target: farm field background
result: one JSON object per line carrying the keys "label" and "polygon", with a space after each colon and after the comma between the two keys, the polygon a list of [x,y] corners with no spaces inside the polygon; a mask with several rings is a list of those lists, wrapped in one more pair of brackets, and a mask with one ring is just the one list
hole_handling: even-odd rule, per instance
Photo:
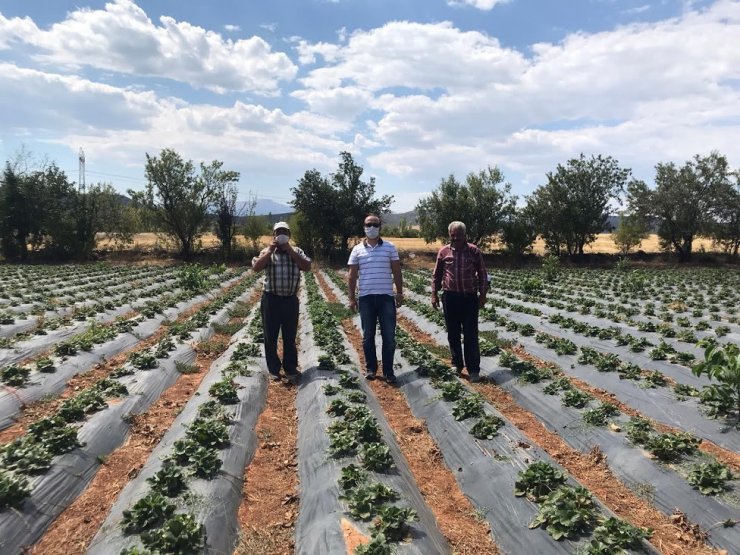
{"label": "farm field background", "polygon": [[428,304],[429,268],[405,269],[406,302],[400,310],[395,369],[399,386],[362,379],[363,358],[358,316],[348,311],[344,269],[319,268],[303,276],[299,337],[301,385],[269,381],[263,359],[258,276],[244,268],[91,264],[81,266],[0,266],[0,553],[389,553],[698,553],[736,553],[740,540],[740,436],[735,405],[689,368],[703,356],[702,339],[722,344],[740,343],[740,272],[703,268],[621,270],[564,268],[551,282],[538,270],[491,269],[491,293],[480,317],[483,383],[474,383],[451,372],[442,316]]}
{"label": "farm field background", "polygon": [[[442,244],[441,242],[426,243],[423,239],[409,238],[400,238],[388,237],[400,250],[415,252],[436,252]],[[585,246],[585,253],[615,254],[619,252],[613,242],[611,234],[604,233],[598,235],[596,240],[592,244]],[[149,251],[159,244],[155,233],[140,233],[135,236],[133,246],[128,248],[139,249],[145,251]],[[656,234],[650,234],[642,243],[640,249],[647,253],[659,253],[660,249],[658,238]],[[711,239],[701,238],[696,238],[693,247],[696,252],[703,250],[710,252],[714,251]],[[207,232],[203,237],[202,241],[204,248],[217,247],[219,243],[215,235]],[[533,247],[533,253],[541,255],[545,253],[545,246],[543,241],[538,238]],[[271,236],[263,236],[260,243],[265,246],[272,240]],[[247,244],[244,238],[240,236],[237,241],[243,246]],[[100,241],[100,246],[104,248],[112,246],[104,241]]]}

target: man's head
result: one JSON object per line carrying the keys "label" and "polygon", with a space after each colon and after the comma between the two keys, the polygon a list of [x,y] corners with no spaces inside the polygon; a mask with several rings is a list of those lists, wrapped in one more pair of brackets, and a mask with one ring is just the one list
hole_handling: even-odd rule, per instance
{"label": "man's head", "polygon": [[288,222],[281,221],[274,224],[273,229],[273,236],[282,244],[287,243],[287,239],[278,239],[284,237],[290,238],[290,228]]}
{"label": "man's head", "polygon": [[364,228],[365,234],[368,238],[373,239],[377,238],[379,235],[381,224],[380,218],[374,214],[369,214],[364,220]]}
{"label": "man's head", "polygon": [[451,245],[456,248],[461,248],[467,244],[466,227],[464,223],[460,221],[454,221],[449,224],[448,229],[449,236]]}

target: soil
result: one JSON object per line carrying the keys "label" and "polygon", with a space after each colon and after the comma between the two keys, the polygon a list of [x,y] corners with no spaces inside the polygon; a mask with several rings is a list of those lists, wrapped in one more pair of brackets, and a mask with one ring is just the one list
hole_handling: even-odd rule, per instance
{"label": "soil", "polygon": [[[295,523],[298,512],[297,432],[298,425],[295,405],[297,388],[285,381],[277,382],[270,381],[268,390],[266,406],[259,418],[256,427],[259,443],[253,459],[247,468],[244,476],[243,499],[238,512],[239,525],[242,531],[239,544],[235,551],[235,555],[288,555],[294,552],[294,539]],[[278,355],[282,355],[280,342]]]}
{"label": "soil", "polygon": [[[439,448],[427,431],[425,422],[414,417],[403,395],[397,388],[377,380],[368,382],[382,408],[385,416],[395,435],[399,446],[426,502],[436,518],[439,528],[450,544],[454,553],[464,555],[494,554],[499,552],[492,539],[488,524],[477,516],[474,506],[461,492],[451,471],[445,465]],[[345,319],[342,324],[346,336],[360,358],[362,368],[364,364],[361,335],[350,319]],[[320,273],[316,277],[330,302],[339,302]]]}
{"label": "soil", "polygon": [[[556,434],[546,429],[536,416],[520,407],[506,391],[491,383],[477,383],[472,385],[508,420],[524,433],[529,440],[543,449],[578,481],[592,492],[600,501],[620,518],[636,526],[653,528],[654,532],[650,542],[662,553],[669,555],[705,554],[718,552],[705,544],[706,536],[697,525],[679,526],[676,520],[663,514],[645,500],[639,497],[612,474],[601,451],[595,448],[588,453],[582,453],[570,447]],[[402,318],[403,328],[418,341],[428,344],[434,344],[434,340],[427,334],[418,329],[410,320]]]}
{"label": "soil", "polygon": [[[37,543],[27,551],[32,555],[70,555],[85,552],[93,538],[105,520],[118,495],[128,482],[138,475],[154,449],[197,389],[207,373],[215,356],[210,352],[206,355],[198,355],[194,363],[197,372],[180,375],[175,383],[162,394],[156,402],[145,413],[131,417],[130,435],[126,443],[108,456],[85,491],[66,509],[56,519]],[[231,336],[214,336],[211,340],[219,340],[227,345]],[[254,294],[248,302],[251,306],[255,298]]]}

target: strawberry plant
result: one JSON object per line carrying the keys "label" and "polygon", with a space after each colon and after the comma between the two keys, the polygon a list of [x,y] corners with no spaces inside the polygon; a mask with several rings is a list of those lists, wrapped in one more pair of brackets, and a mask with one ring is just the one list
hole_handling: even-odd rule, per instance
{"label": "strawberry plant", "polygon": [[329,432],[330,445],[329,450],[330,454],[337,457],[342,457],[351,454],[357,447],[358,443],[355,434],[350,430],[343,430],[339,431]]}
{"label": "strawberry plant", "polygon": [[216,449],[199,446],[189,458],[189,464],[193,470],[194,475],[200,478],[211,479],[217,475],[220,470],[222,462]]}
{"label": "strawberry plant", "polygon": [[620,554],[629,549],[638,549],[640,542],[651,537],[653,531],[648,528],[638,528],[618,518],[610,517],[601,522],[593,531],[593,537],[586,550],[586,555],[601,555]]}
{"label": "strawberry plant", "polygon": [[599,407],[585,411],[583,415],[583,420],[587,423],[596,426],[605,426],[608,418],[619,414],[618,408],[614,405],[610,403],[602,403]]}
{"label": "strawberry plant", "polygon": [[128,362],[134,367],[141,370],[144,370],[156,368],[158,365],[157,357],[155,355],[145,351],[138,351],[129,355]]}
{"label": "strawberry plant", "polygon": [[685,384],[680,383],[676,383],[673,388],[675,395],[680,399],[688,397],[699,397],[699,391],[692,386]]}
{"label": "strawberry plant", "polygon": [[27,479],[23,477],[8,471],[0,469],[0,511],[10,507],[16,507],[20,506],[22,502],[30,493],[30,487]]}
{"label": "strawberry plant", "polygon": [[382,471],[387,470],[395,466],[388,446],[382,443],[370,443],[362,446],[360,457],[364,467],[369,470],[378,471]]}
{"label": "strawberry plant", "polygon": [[678,460],[685,454],[689,454],[694,452],[700,440],[685,432],[678,432],[676,433],[665,433],[649,438],[645,445],[648,450],[659,460],[668,462]]}
{"label": "strawberry plant", "polygon": [[327,413],[332,416],[343,416],[349,408],[348,403],[343,399],[339,398],[331,401],[328,406],[326,410]]}
{"label": "strawberry plant", "polygon": [[382,436],[381,431],[376,419],[371,416],[366,417],[355,420],[351,423],[351,429],[354,434],[357,441],[362,444],[377,443],[382,440]]}
{"label": "strawberry plant", "polygon": [[108,406],[103,395],[94,387],[82,391],[76,396],[64,401],[56,413],[68,422],[73,422],[83,420],[87,414],[93,413],[103,409]]}
{"label": "strawberry plant", "polygon": [[648,388],[652,388],[665,386],[667,383],[666,379],[664,375],[658,371],[652,371],[644,374],[644,386]]}
{"label": "strawberry plant", "polygon": [[725,481],[732,479],[732,475],[728,467],[718,462],[712,462],[708,463],[702,463],[695,465],[691,468],[687,479],[689,483],[700,491],[703,495],[712,495],[721,493],[725,490]]}
{"label": "strawberry plant", "polygon": [[161,528],[146,532],[141,535],[142,541],[147,548],[159,553],[188,554],[202,553],[205,548],[206,536],[204,526],[200,524],[190,514],[177,514],[165,522]]}
{"label": "strawberry plant", "polygon": [[227,377],[225,377],[212,385],[209,389],[209,394],[217,399],[221,404],[234,404],[238,403],[237,386],[233,380]]}
{"label": "strawberry plant", "polygon": [[222,421],[200,418],[196,418],[190,425],[186,433],[186,437],[204,447],[223,447],[229,444],[229,438],[227,426]]}
{"label": "strawberry plant", "polygon": [[383,534],[388,540],[395,541],[402,541],[407,534],[409,527],[409,522],[413,521],[417,519],[417,515],[413,508],[392,506],[386,506],[378,509],[376,519],[371,527],[374,534]]}
{"label": "strawberry plant", "polygon": [[53,373],[56,369],[53,360],[47,357],[42,357],[36,361],[36,368],[39,372],[46,373]]}
{"label": "strawberry plant", "polygon": [[150,493],[135,503],[131,509],[123,511],[122,527],[125,533],[130,534],[141,532],[159,525],[166,521],[175,511],[175,506],[166,499],[162,494],[155,492]]}
{"label": "strawberry plant", "polygon": [[16,364],[12,364],[0,370],[0,380],[7,385],[14,387],[19,387],[23,386],[27,383],[30,372],[29,368]]}
{"label": "strawberry plant", "polygon": [[221,422],[228,425],[232,420],[222,405],[217,400],[210,400],[199,405],[197,412],[199,419],[209,419]]}
{"label": "strawberry plant", "polygon": [[538,461],[529,465],[525,470],[520,472],[514,488],[514,494],[517,496],[525,496],[536,503],[541,501],[566,482],[567,478],[565,474],[551,465],[543,461]]}
{"label": "strawberry plant", "polygon": [[646,419],[639,417],[631,417],[629,421],[626,425],[627,433],[627,438],[633,443],[639,445],[643,445],[647,443],[650,438],[650,434],[653,430],[652,424]]}
{"label": "strawberry plant", "polygon": [[330,396],[336,395],[337,394],[342,391],[342,388],[334,384],[330,383],[323,385],[323,390],[325,395]]}
{"label": "strawberry plant", "polygon": [[359,391],[349,391],[344,394],[347,400],[353,403],[362,403],[366,401],[366,396],[363,392]]}
{"label": "strawberry plant", "polygon": [[556,541],[566,537],[573,538],[589,529],[595,520],[594,504],[590,492],[581,486],[573,487],[561,486],[547,496],[541,503],[539,513],[529,525],[531,529],[542,525]]}
{"label": "strawberry plant", "polygon": [[498,430],[505,424],[503,420],[493,415],[484,415],[470,430],[471,434],[478,439],[492,439],[498,435]]}
{"label": "strawberry plant", "polygon": [[692,372],[698,376],[705,374],[712,380],[719,381],[719,385],[706,386],[722,391],[723,395],[732,399],[736,413],[736,424],[740,426],[740,346],[729,344],[722,347],[715,345],[706,347],[703,361],[693,367]]}
{"label": "strawberry plant", "polygon": [[44,472],[50,468],[53,455],[43,444],[39,443],[33,438],[29,436],[16,439],[4,447],[3,453],[2,466],[7,470],[13,470],[24,473],[30,474]]}
{"label": "strawberry plant", "polygon": [[567,377],[563,376],[552,381],[548,385],[543,388],[543,392],[549,395],[554,395],[560,392],[573,389],[573,387]]}
{"label": "strawberry plant", "polygon": [[629,362],[623,362],[617,370],[620,376],[620,379],[625,379],[640,380],[642,377],[642,370],[636,364]]}
{"label": "strawberry plant", "polygon": [[440,384],[441,396],[444,400],[452,402],[460,399],[467,394],[467,390],[460,381],[451,381]]}
{"label": "strawberry plant", "polygon": [[478,417],[483,415],[483,410],[484,400],[479,394],[473,394],[458,400],[453,408],[452,413],[456,420],[461,421],[474,417]]}
{"label": "strawberry plant", "polygon": [[359,389],[359,381],[358,377],[352,375],[346,372],[341,372],[338,382],[340,386],[346,389]]}
{"label": "strawberry plant", "polygon": [[184,475],[181,468],[179,467],[170,460],[166,460],[163,464],[162,468],[155,474],[147,479],[153,491],[169,497],[175,497],[186,488]]}
{"label": "strawberry plant", "polygon": [[593,398],[593,396],[585,392],[575,389],[565,390],[562,398],[562,402],[564,406],[579,408],[585,407]]}
{"label": "strawberry plant", "polygon": [[367,479],[368,475],[366,470],[354,464],[350,464],[342,468],[339,483],[342,490],[346,493],[365,483]]}
{"label": "strawberry plant", "polygon": [[199,447],[197,443],[191,439],[182,439],[174,442],[172,452],[170,456],[178,465],[186,465]]}
{"label": "strawberry plant", "polygon": [[369,543],[359,545],[355,550],[355,555],[391,555],[395,552],[388,543],[386,537],[382,534],[375,534]]}
{"label": "strawberry plant", "polygon": [[396,501],[399,496],[393,489],[379,482],[375,482],[368,485],[361,485],[352,490],[347,496],[343,497],[348,503],[349,510],[352,517],[361,520],[368,520],[374,516],[381,505],[387,502]]}
{"label": "strawberry plant", "polygon": [[250,358],[257,357],[261,356],[261,351],[259,345],[252,343],[239,343],[232,355],[231,360],[246,360]]}

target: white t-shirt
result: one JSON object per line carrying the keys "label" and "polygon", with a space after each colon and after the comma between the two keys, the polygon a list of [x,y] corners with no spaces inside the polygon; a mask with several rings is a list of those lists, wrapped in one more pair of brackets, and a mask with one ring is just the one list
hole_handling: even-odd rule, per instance
{"label": "white t-shirt", "polygon": [[348,265],[357,265],[359,269],[359,297],[372,294],[393,295],[393,278],[391,268],[391,262],[400,260],[396,247],[391,242],[380,239],[378,244],[373,247],[364,240],[353,248],[349,258]]}

